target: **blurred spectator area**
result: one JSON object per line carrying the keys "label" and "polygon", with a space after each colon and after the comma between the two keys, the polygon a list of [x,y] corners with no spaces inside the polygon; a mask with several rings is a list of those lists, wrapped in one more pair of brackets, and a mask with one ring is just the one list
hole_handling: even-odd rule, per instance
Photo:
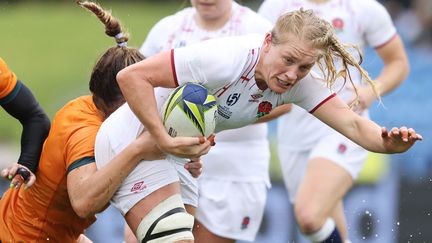
{"label": "blurred spectator area", "polygon": [[[431,175],[432,167],[432,139],[432,130],[430,126],[432,118],[432,99],[430,93],[432,86],[431,78],[432,76],[432,60],[428,57],[428,52],[424,52],[417,48],[414,48],[407,45],[407,51],[409,58],[411,67],[411,71],[408,77],[400,87],[382,99],[382,104],[377,103],[371,107],[371,117],[380,124],[389,128],[403,125],[415,128],[415,130],[424,136],[424,140],[415,144],[410,150],[402,154],[391,155],[392,161],[400,172],[401,178],[406,178],[414,182],[420,178],[424,178]],[[366,56],[365,67],[372,75],[372,77],[376,77],[380,69],[379,59],[373,51],[367,49]]]}
{"label": "blurred spectator area", "polygon": [[381,1],[389,11],[397,27],[399,32],[406,41],[416,46],[423,48],[431,48],[432,44],[432,0],[383,0]]}

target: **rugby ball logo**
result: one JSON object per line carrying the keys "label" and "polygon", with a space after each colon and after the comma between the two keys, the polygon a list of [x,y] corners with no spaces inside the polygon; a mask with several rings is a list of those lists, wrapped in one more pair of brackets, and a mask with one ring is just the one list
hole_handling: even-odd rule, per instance
{"label": "rugby ball logo", "polygon": [[164,105],[162,111],[162,117],[163,123],[167,131],[172,137],[181,136],[203,136],[208,137],[213,133],[216,125],[216,116],[217,106],[216,99],[213,95],[209,94],[207,89],[203,86],[195,83],[186,83],[186,84],[175,89],[170,95]]}

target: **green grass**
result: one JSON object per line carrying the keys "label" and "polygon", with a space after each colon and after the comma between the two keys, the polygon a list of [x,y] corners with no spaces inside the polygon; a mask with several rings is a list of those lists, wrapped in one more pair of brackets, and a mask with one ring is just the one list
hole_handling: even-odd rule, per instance
{"label": "green grass", "polygon": [[[48,114],[52,118],[57,110],[63,106],[66,102],[80,95],[88,94],[88,82],[91,70],[99,56],[108,48],[114,45],[114,39],[105,35],[103,26],[93,14],[81,8],[72,1],[56,3],[38,3],[0,4],[0,56],[4,58],[11,68],[25,84],[29,86]],[[131,3],[123,4],[119,1],[115,2],[102,3],[104,8],[112,9],[113,15],[119,18],[123,25],[131,35],[129,46],[139,47],[144,40],[151,27],[162,17],[173,13],[181,8],[183,2],[165,4],[151,3]],[[19,123],[0,109],[0,140],[17,140],[21,131]]]}

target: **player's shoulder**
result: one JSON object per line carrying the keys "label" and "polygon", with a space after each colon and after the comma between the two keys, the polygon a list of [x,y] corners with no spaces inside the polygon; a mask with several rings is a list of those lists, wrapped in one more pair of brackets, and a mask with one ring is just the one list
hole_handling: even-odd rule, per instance
{"label": "player's shoulder", "polygon": [[174,50],[175,52],[174,58],[177,66],[182,67],[187,67],[182,62],[201,63],[197,65],[194,64],[194,68],[202,65],[209,65],[212,67],[205,70],[206,73],[211,73],[211,78],[216,78],[222,81],[230,78],[236,71],[230,72],[234,69],[237,70],[249,60],[250,54],[252,52],[258,55],[258,50],[262,45],[265,35],[263,34],[249,34],[245,35],[231,36],[210,39],[196,43],[180,48]]}
{"label": "player's shoulder", "polygon": [[[362,25],[364,30],[368,29],[372,30],[377,29],[382,30],[386,28],[392,28],[392,21],[389,13],[385,7],[381,3],[376,0],[366,0],[356,1],[352,0],[348,2],[352,4],[350,8],[355,10],[358,17],[357,19],[360,25]],[[376,26],[380,26],[378,29]]]}
{"label": "player's shoulder", "polygon": [[81,124],[85,125],[91,124],[100,125],[103,119],[100,113],[97,109],[90,95],[82,96],[70,101],[63,107],[59,110],[55,116],[53,123],[60,123],[73,125],[76,124]]}
{"label": "player's shoulder", "polygon": [[83,151],[88,151],[90,156],[92,156],[95,137],[100,126],[102,124],[103,118],[92,103],[91,96],[82,96],[69,102],[57,112],[52,121],[50,132],[50,134],[46,140],[51,144],[58,144],[64,146],[68,149],[67,152],[68,161],[75,161],[83,155]]}

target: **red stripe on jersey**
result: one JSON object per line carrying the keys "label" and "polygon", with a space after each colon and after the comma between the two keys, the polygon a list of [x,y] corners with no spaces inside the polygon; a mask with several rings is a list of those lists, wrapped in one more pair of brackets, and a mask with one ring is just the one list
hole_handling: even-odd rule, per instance
{"label": "red stripe on jersey", "polygon": [[[249,76],[254,69],[258,61],[258,56],[255,55],[255,49],[252,49],[248,57],[249,58],[250,58],[249,62],[251,62],[247,65],[249,65],[242,74],[240,79],[244,81],[249,81],[252,77],[249,77]],[[258,53],[260,52],[258,51],[257,51]],[[255,74],[251,75],[253,76]]]}
{"label": "red stripe on jersey", "polygon": [[[253,49],[252,52],[252,59],[256,58],[255,59],[255,61],[252,66],[252,67],[246,75],[246,76],[250,76],[249,75],[255,68],[257,64],[259,59],[257,54],[255,57],[255,49]],[[259,47],[257,52],[258,54],[259,52]],[[254,74],[254,72],[252,76],[256,75]]]}
{"label": "red stripe on jersey", "polygon": [[173,76],[176,87],[179,86],[177,77],[176,72],[174,58],[174,49],[171,49],[171,64]]}
{"label": "red stripe on jersey", "polygon": [[251,80],[250,79],[250,78],[243,76],[241,76],[240,79],[247,81]]}
{"label": "red stripe on jersey", "polygon": [[375,50],[376,50],[383,47],[389,43],[399,35],[396,33],[391,37],[391,38],[382,44],[379,45],[375,47],[374,46]]}
{"label": "red stripe on jersey", "polygon": [[219,98],[221,96],[235,83],[231,83],[229,84],[228,84],[223,87],[214,93],[215,96]]}
{"label": "red stripe on jersey", "polygon": [[321,106],[329,100],[336,96],[336,93],[334,93],[332,94],[321,102],[310,111],[308,112],[312,114],[314,112]]}

